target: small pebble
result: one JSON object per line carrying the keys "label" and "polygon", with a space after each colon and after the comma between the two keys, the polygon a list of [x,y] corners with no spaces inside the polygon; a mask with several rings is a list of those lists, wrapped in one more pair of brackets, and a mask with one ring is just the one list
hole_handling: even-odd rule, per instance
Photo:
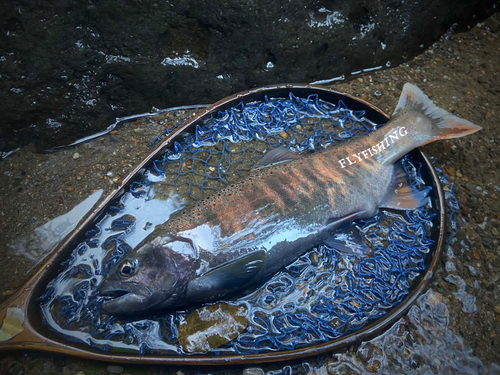
{"label": "small pebble", "polygon": [[472,250],[474,259],[479,260],[481,259],[479,253],[475,250],[477,249],[474,249]]}
{"label": "small pebble", "polygon": [[115,184],[121,184],[122,181],[120,177],[119,176],[115,176],[112,180]]}
{"label": "small pebble", "polygon": [[500,305],[496,305],[494,308],[495,313],[500,314]]}
{"label": "small pebble", "polygon": [[69,192],[73,192],[74,191],[74,187],[70,186],[68,186],[66,190]]}
{"label": "small pebble", "polygon": [[79,157],[80,159],[80,155],[77,151],[77,153],[74,153],[72,157],[73,157],[74,160],[78,159]]}
{"label": "small pebble", "polygon": [[317,253],[316,252],[312,252],[309,256],[311,263],[314,265],[318,264],[319,260],[319,257]]}
{"label": "small pebble", "polygon": [[244,375],[264,375],[264,372],[262,368],[258,367],[248,367],[250,368],[245,368],[242,373]]}
{"label": "small pebble", "polygon": [[120,374],[124,372],[124,368],[122,366],[116,365],[109,365],[107,366],[107,370],[109,373],[116,374]]}
{"label": "small pebble", "polygon": [[456,271],[456,267],[454,263],[450,261],[447,261],[445,265],[445,268],[447,272],[451,272]]}
{"label": "small pebble", "polygon": [[478,276],[479,274],[477,270],[471,265],[468,265],[468,268],[471,276],[474,277]]}
{"label": "small pebble", "polygon": [[499,236],[499,233],[497,229],[496,228],[492,228],[491,233],[495,236]]}

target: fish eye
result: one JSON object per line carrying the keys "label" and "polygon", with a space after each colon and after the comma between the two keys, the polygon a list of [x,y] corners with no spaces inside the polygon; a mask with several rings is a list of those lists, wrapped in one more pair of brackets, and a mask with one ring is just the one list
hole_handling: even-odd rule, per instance
{"label": "fish eye", "polygon": [[133,275],[135,270],[135,264],[131,263],[133,262],[125,261],[121,266],[119,272],[121,277],[129,277]]}

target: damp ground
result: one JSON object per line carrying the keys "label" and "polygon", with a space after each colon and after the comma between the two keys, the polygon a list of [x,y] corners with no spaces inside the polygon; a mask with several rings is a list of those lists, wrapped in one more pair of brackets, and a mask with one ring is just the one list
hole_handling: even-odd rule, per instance
{"label": "damp ground", "polygon": [[[464,138],[431,144],[422,149],[429,155],[435,156],[455,188],[460,207],[458,234],[445,255],[430,286],[432,290],[386,335],[367,343],[350,347],[341,352],[295,363],[227,369],[196,369],[200,373],[221,372],[261,374],[268,371],[279,371],[356,374],[361,373],[500,373],[495,363],[500,363],[500,218],[499,207],[500,187],[500,120],[500,13],[465,33],[449,33],[425,52],[403,65],[373,72],[369,75],[357,76],[329,85],[333,89],[355,95],[390,113],[395,107],[404,82],[415,83],[440,106],[483,127],[482,131]],[[2,181],[0,185],[0,269],[1,301],[5,300],[27,281],[40,265],[43,258],[50,253],[50,249],[41,251],[40,239],[33,235],[34,230],[54,218],[67,212],[100,188],[106,196],[149,151],[152,139],[168,127],[172,127],[193,115],[197,110],[170,111],[151,119],[138,120],[119,127],[107,135],[64,151],[47,154],[35,153],[35,147],[25,147],[0,162]],[[0,362],[0,372],[8,374],[104,374],[108,373],[155,374],[195,373],[191,368],[113,365],[39,353],[12,352],[4,354]]]}

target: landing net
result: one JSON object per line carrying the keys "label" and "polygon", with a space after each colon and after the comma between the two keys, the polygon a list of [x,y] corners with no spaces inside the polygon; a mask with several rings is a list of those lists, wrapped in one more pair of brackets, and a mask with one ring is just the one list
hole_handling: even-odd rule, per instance
{"label": "landing net", "polygon": [[[341,101],[334,104],[320,100],[314,95],[301,99],[290,93],[289,98],[267,99],[261,102],[243,103],[219,113],[196,127],[192,134],[185,134],[130,186],[119,202],[109,208],[104,218],[86,233],[86,237],[61,266],[61,273],[49,283],[44,294],[39,298],[45,323],[52,329],[70,340],[81,341],[104,350],[118,351],[123,350],[154,354],[186,354],[178,341],[178,325],[193,309],[172,313],[153,319],[125,319],[106,315],[99,310],[104,299],[97,294],[97,287],[110,269],[117,262],[170,214],[245,176],[268,150],[280,146],[305,154],[342,142],[356,135],[368,133],[382,125],[373,123],[364,117],[365,111],[352,111]],[[429,205],[405,212],[383,211],[374,218],[358,222],[358,228],[373,251],[369,256],[345,255],[323,245],[312,249],[251,294],[227,303],[247,306],[249,325],[238,337],[222,347],[209,350],[213,354],[245,354],[294,349],[335,339],[361,328],[387,313],[407,296],[416,280],[425,272],[427,255],[433,244],[429,237],[430,229],[437,224],[437,208]],[[427,186],[420,175],[420,164],[405,157],[403,164],[412,184],[421,190]],[[457,212],[452,191],[447,191],[451,217]],[[153,141],[154,145],[173,130],[167,130]],[[162,217],[152,219],[151,205],[155,212],[161,211]]]}

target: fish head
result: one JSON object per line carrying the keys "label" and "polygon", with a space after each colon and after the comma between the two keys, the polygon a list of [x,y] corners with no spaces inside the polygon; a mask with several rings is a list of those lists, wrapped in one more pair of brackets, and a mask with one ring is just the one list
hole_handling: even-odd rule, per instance
{"label": "fish head", "polygon": [[101,309],[106,313],[112,315],[134,315],[146,313],[159,309],[165,304],[172,305],[172,300],[176,300],[186,290],[187,280],[193,271],[193,262],[191,258],[173,250],[172,247],[149,242],[133,250],[111,268],[108,274],[98,288],[99,293],[105,298]]}

